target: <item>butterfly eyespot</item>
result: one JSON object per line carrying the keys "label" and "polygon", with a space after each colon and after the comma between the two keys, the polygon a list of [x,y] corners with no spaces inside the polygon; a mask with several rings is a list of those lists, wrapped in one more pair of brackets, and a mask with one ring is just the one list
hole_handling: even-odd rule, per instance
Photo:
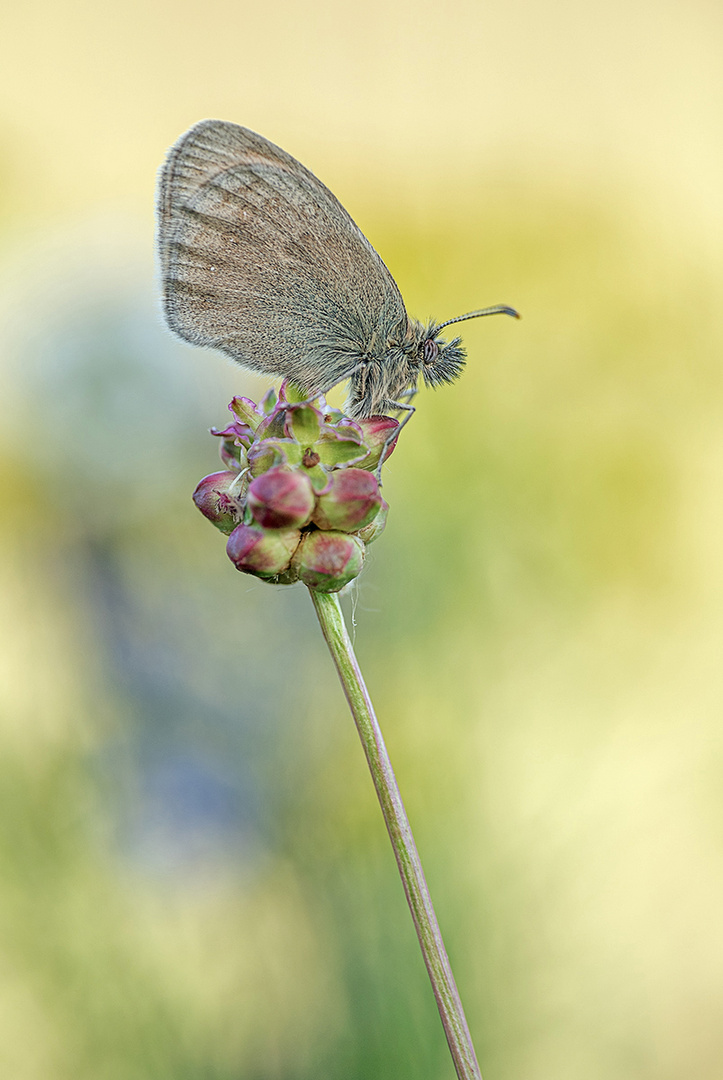
{"label": "butterfly eyespot", "polygon": [[431,364],[435,362],[439,354],[439,347],[436,341],[432,338],[428,338],[423,342],[422,353],[422,358],[425,364]]}

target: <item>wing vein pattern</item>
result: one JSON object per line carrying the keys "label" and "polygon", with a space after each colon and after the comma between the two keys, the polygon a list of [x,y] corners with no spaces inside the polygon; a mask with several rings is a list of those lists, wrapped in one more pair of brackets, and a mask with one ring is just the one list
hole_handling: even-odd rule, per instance
{"label": "wing vein pattern", "polygon": [[314,175],[290,155],[254,132],[226,121],[207,120],[196,125],[172,148],[160,175],[158,239],[166,317],[171,328],[189,343],[220,349],[251,370],[290,378],[308,392],[326,389],[345,378],[366,358],[382,360],[392,342],[402,341],[409,325],[402,297],[386,266],[337,199]]}

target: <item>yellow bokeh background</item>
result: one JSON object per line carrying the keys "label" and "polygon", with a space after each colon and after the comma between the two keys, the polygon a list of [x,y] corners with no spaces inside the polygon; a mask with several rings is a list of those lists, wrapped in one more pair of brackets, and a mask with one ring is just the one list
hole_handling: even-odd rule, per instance
{"label": "yellow bokeh background", "polygon": [[460,383],[418,396],[418,411],[387,468],[388,526],[345,606],[411,816],[486,1080],[719,1080],[723,1055],[722,650],[723,644],[723,317],[723,12],[709,0],[613,3],[328,3],[102,3],[32,0],[3,11],[0,107],[1,560],[0,1075],[17,1080],[387,1080],[450,1077],[452,1067],[364,762],[303,587],[276,590],[237,574],[188,497],[202,475],[219,467],[208,427],[222,423],[231,394],[261,395],[266,385],[221,358],[174,342],[160,321],[153,255],[154,178],[167,147],[193,122],[212,115],[253,127],[298,157],[338,195],[391,267],[412,315],[445,319],[483,304],[512,303],[524,316],[465,324],[469,363]]}

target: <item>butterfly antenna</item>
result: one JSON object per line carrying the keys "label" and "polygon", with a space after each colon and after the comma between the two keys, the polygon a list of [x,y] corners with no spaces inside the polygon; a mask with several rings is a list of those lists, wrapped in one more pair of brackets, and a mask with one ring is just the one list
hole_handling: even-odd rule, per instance
{"label": "butterfly antenna", "polygon": [[518,319],[521,317],[515,309],[505,305],[496,305],[489,307],[473,311],[446,321],[439,325],[436,329],[438,331],[447,326],[458,322],[474,318],[497,314],[505,314]]}

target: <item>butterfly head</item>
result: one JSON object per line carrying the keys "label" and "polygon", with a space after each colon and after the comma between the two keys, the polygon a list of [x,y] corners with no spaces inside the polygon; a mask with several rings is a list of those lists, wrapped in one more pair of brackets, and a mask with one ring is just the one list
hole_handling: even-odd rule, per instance
{"label": "butterfly head", "polygon": [[474,311],[439,324],[431,322],[423,329],[419,323],[418,352],[419,368],[426,385],[432,387],[453,381],[461,374],[466,358],[466,352],[461,346],[461,338],[457,337],[448,343],[439,337],[440,331],[451,324],[473,318],[494,314],[503,313],[519,319],[519,314],[513,309],[504,305],[495,306]]}
{"label": "butterfly head", "polygon": [[424,330],[419,346],[419,370],[427,386],[434,387],[453,381],[461,375],[466,359],[466,353],[461,344],[461,338],[457,337],[448,343],[439,337],[440,326],[432,322]]}

